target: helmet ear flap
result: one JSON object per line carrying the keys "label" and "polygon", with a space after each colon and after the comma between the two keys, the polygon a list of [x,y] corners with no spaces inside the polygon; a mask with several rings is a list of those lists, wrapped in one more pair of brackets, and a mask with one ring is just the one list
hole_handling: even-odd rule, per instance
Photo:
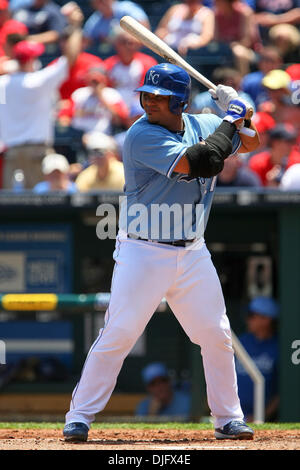
{"label": "helmet ear flap", "polygon": [[188,104],[182,101],[182,99],[175,96],[171,96],[170,98],[169,107],[170,111],[174,114],[179,115],[187,108]]}
{"label": "helmet ear flap", "polygon": [[142,97],[143,93],[141,90],[139,98],[141,107],[142,107],[143,110],[144,108],[142,102]]}

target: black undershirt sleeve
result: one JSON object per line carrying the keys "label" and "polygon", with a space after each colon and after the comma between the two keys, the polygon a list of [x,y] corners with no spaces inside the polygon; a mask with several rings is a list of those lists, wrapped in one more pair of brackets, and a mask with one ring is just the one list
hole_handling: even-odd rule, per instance
{"label": "black undershirt sleeve", "polygon": [[222,121],[222,122],[215,132],[205,139],[202,143],[198,143],[188,148],[185,154],[189,163],[190,171],[189,175],[193,177],[201,177],[208,178],[216,175],[224,168],[224,161],[232,152],[232,140],[236,131],[235,125],[226,121]]}

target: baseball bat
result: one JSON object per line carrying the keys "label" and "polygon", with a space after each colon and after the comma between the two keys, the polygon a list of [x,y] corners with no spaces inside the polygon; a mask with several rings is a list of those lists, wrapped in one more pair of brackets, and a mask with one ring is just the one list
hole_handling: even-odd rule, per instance
{"label": "baseball bat", "polygon": [[[136,20],[127,15],[120,18],[120,25],[122,28],[133,36],[144,45],[163,58],[173,64],[180,66],[185,70],[194,78],[209,89],[216,90],[216,85],[209,80],[193,67],[176,52],[162,40]],[[256,133],[252,130],[247,128],[242,128],[243,132],[253,136]],[[253,109],[250,107],[245,118],[250,119],[253,114]]]}

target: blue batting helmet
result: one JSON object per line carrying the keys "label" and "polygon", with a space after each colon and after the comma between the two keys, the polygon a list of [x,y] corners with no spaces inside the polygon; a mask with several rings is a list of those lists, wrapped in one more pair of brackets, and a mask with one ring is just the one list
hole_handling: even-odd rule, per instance
{"label": "blue batting helmet", "polygon": [[158,95],[170,96],[169,108],[172,113],[179,114],[187,107],[191,90],[191,79],[187,72],[183,69],[175,65],[168,63],[162,63],[152,67],[147,71],[143,85],[135,90],[136,91],[152,93]]}

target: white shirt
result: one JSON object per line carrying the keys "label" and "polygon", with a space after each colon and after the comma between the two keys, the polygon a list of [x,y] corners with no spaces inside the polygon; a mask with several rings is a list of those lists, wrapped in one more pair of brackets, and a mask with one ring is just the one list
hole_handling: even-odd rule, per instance
{"label": "white shirt", "polygon": [[[72,95],[72,99],[74,103],[74,116],[72,122],[72,126],[85,132],[96,131],[108,134],[112,134],[112,113],[107,109],[103,105],[99,100],[99,98],[95,95],[90,87],[83,87],[74,91]],[[103,91],[104,98],[112,105],[114,105],[122,101],[122,97],[118,91],[107,86]]]}
{"label": "white shirt", "polygon": [[56,63],[37,71],[30,73],[18,72],[11,75],[4,75],[0,77],[0,95],[5,99],[5,104],[0,104],[0,138],[6,147],[10,147],[30,143],[41,143],[50,144],[53,142],[54,128],[54,108],[56,93],[60,85],[68,77],[68,60],[62,55]]}
{"label": "white shirt", "polygon": [[140,60],[134,58],[131,63],[128,65],[123,64],[121,61],[117,62],[109,72],[110,79],[112,80],[115,87],[120,93],[124,101],[131,107],[139,103],[140,98],[138,93],[133,91],[140,86],[142,77],[144,77],[144,70],[145,68]]}

